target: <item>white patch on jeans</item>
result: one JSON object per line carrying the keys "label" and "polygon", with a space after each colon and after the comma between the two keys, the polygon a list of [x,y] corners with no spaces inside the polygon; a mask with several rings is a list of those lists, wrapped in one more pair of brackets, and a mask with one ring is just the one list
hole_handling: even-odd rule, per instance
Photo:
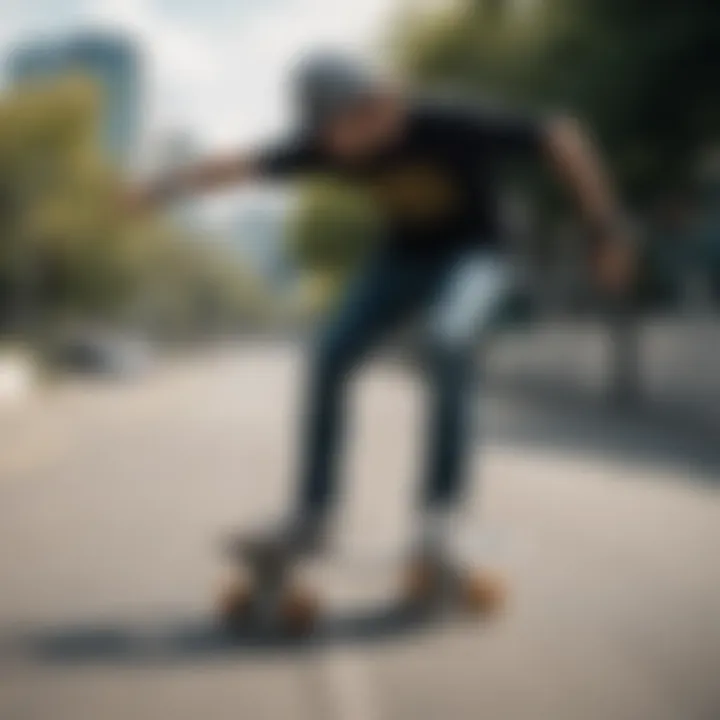
{"label": "white patch on jeans", "polygon": [[507,262],[499,256],[479,252],[462,256],[448,278],[439,299],[430,311],[428,329],[431,338],[444,344],[459,345],[469,342],[488,327],[509,289],[511,282],[511,275]]}

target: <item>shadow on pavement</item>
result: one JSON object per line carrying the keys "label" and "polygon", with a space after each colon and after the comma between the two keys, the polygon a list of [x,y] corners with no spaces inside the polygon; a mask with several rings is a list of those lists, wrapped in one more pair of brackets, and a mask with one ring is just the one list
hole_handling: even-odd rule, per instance
{"label": "shadow on pavement", "polygon": [[720,447],[717,430],[680,414],[649,406],[619,407],[600,397],[568,392],[560,392],[557,387],[515,386],[493,386],[492,397],[500,406],[498,413],[492,407],[487,413],[487,434],[494,440],[504,444],[534,446],[626,463],[686,473],[688,479],[716,485],[720,480]]}
{"label": "shadow on pavement", "polygon": [[180,618],[169,623],[165,620],[157,624],[147,621],[133,625],[125,623],[47,628],[27,631],[6,639],[2,644],[2,655],[54,664],[79,664],[126,663],[133,664],[178,662],[226,656],[284,655],[320,647],[390,642],[428,631],[450,619],[434,613],[411,612],[394,606],[385,606],[379,609],[327,616],[309,636],[298,638],[276,632],[251,629],[230,631],[209,619]]}

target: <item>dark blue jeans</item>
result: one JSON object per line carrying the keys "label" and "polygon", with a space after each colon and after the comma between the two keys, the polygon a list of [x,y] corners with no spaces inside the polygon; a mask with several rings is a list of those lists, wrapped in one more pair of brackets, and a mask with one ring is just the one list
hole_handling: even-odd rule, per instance
{"label": "dark blue jeans", "polygon": [[497,257],[472,251],[443,256],[413,256],[398,251],[386,250],[374,257],[351,285],[323,328],[315,345],[311,361],[300,493],[301,509],[315,513],[326,511],[335,494],[344,430],[347,379],[371,350],[399,325],[418,315],[429,321],[428,332],[424,339],[425,365],[430,392],[430,410],[423,496],[426,506],[449,506],[456,500],[464,485],[475,402],[474,379],[477,332],[485,327],[504,294],[506,283],[504,265]]}

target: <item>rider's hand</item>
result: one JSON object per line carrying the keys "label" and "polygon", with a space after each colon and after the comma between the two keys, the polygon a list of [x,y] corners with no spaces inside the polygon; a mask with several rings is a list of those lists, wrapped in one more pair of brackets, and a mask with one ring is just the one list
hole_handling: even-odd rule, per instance
{"label": "rider's hand", "polygon": [[137,213],[148,212],[158,208],[164,203],[172,200],[173,197],[177,195],[180,189],[180,184],[177,178],[168,177],[155,182],[131,188],[124,194],[123,200],[123,204],[126,210],[131,213]]}
{"label": "rider's hand", "polygon": [[629,229],[619,226],[601,234],[596,245],[595,260],[595,272],[597,281],[603,290],[609,294],[618,296],[627,294],[631,289],[636,278],[637,262],[636,248]]}
{"label": "rider's hand", "polygon": [[121,203],[124,210],[130,214],[136,214],[146,212],[152,209],[156,206],[156,199],[152,188],[146,187],[134,187],[124,192],[121,198]]}

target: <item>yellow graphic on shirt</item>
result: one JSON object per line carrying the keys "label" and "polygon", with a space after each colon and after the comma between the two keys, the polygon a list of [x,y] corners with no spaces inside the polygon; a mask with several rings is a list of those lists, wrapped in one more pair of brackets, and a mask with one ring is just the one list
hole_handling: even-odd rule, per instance
{"label": "yellow graphic on shirt", "polygon": [[457,190],[446,174],[427,164],[418,163],[394,168],[385,172],[373,181],[370,190],[380,209],[392,219],[413,223],[439,220],[451,214],[458,206]]}

